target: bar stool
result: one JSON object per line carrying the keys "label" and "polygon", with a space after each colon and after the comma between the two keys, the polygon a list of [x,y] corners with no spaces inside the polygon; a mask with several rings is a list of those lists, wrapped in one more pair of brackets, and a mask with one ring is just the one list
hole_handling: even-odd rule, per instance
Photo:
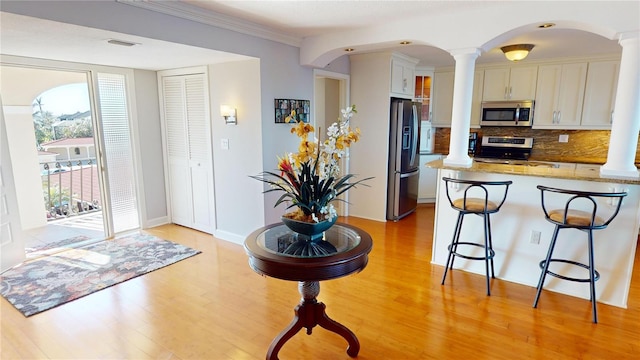
{"label": "bar stool", "polygon": [[[456,256],[471,260],[481,260],[485,261],[486,278],[487,288],[487,296],[490,296],[489,263],[491,266],[491,277],[495,279],[493,259],[495,255],[492,245],[490,219],[490,215],[499,211],[506,199],[508,189],[513,181],[480,181],[455,179],[443,177],[445,182],[446,194],[452,208],[459,212],[451,243],[448,247],[449,252],[447,262],[441,284],[444,285],[448,270],[453,268],[453,263]],[[460,241],[460,237],[464,216],[469,214],[477,215],[483,217],[484,227],[484,244]],[[458,251],[458,247],[462,245],[480,247],[484,249],[484,256],[473,256],[462,254]],[[450,188],[457,188],[464,185],[463,197],[453,200],[450,193]],[[502,198],[500,202],[496,202],[489,200],[489,188],[493,191],[499,191]]]}
{"label": "bar stool", "polygon": [[[544,283],[547,274],[565,280],[590,283],[590,300],[592,304],[593,323],[597,323],[597,316],[595,286],[595,282],[600,278],[600,274],[595,270],[593,243],[593,231],[605,229],[612,220],[617,216],[622,204],[622,198],[626,196],[627,192],[615,192],[611,193],[578,191],[554,188],[538,185],[537,187],[541,192],[541,202],[546,220],[554,224],[555,226],[546,258],[538,264],[542,270],[537,287],[537,291],[533,306],[536,309]],[[560,229],[576,229],[586,232],[588,236],[588,265],[573,260],[552,258],[558,235]],[[589,271],[589,278],[578,278],[566,276],[552,272],[549,268],[551,262],[560,262],[581,267]],[[545,198],[546,192],[551,198],[551,193],[564,195],[555,195],[565,202],[561,209],[548,210]],[[605,216],[604,206],[598,208],[598,199],[602,202],[606,201],[615,211],[605,210],[612,215]]]}

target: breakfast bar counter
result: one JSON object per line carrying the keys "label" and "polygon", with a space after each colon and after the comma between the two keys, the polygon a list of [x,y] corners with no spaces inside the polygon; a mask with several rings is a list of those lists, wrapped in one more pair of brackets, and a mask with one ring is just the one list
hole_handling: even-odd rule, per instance
{"label": "breakfast bar counter", "polygon": [[[569,163],[524,162],[516,163],[483,163],[475,160],[471,167],[460,167],[444,164],[441,159],[424,165],[438,170],[432,263],[444,266],[448,255],[447,249],[454,231],[457,214],[447,200],[443,177],[471,180],[490,181],[512,180],[506,201],[499,213],[492,215],[491,222],[496,278],[535,287],[540,274],[539,262],[545,258],[554,226],[545,219],[541,206],[541,196],[537,185],[575,190],[609,192],[627,191],[628,195],[624,198],[620,212],[607,229],[594,233],[595,265],[601,276],[596,285],[596,298],[598,302],[626,308],[628,295],[640,225],[640,178],[602,177],[599,172],[599,166]],[[559,238],[554,254],[559,257],[574,258],[579,261],[587,259],[586,233],[578,230],[566,230]],[[546,281],[545,289],[589,300],[589,286],[583,283],[576,283],[553,278]],[[468,217],[460,238],[466,241],[482,243],[482,217]],[[455,262],[454,268],[483,275],[485,271],[483,262],[460,259]],[[567,268],[568,273],[577,277],[584,277],[583,269]],[[616,205],[604,202],[599,207],[613,211]],[[452,189],[460,194],[462,189]],[[564,204],[552,204],[554,208]]]}
{"label": "breakfast bar counter", "polygon": [[576,180],[624,184],[640,185],[640,177],[635,178],[623,177],[604,176],[600,175],[598,165],[575,163],[564,163],[537,161],[513,161],[509,163],[505,162],[487,163],[474,161],[471,167],[458,167],[444,164],[442,160],[436,160],[425,165],[430,168],[455,170],[469,172],[487,173],[545,177],[550,177],[559,179]]}

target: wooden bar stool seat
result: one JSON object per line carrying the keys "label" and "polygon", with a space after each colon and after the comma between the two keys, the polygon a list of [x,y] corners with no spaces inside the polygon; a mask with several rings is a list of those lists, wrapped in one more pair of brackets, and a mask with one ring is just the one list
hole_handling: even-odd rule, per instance
{"label": "wooden bar stool seat", "polygon": [[[481,260],[485,262],[485,269],[487,289],[487,295],[490,295],[490,285],[489,264],[491,268],[491,278],[495,278],[494,264],[493,259],[495,255],[492,245],[490,215],[498,212],[505,201],[509,187],[513,181],[481,181],[454,179],[446,177],[442,177],[445,182],[446,194],[452,208],[459,212],[451,243],[448,247],[448,256],[441,284],[444,285],[448,270],[453,269],[453,265],[455,257],[459,257],[471,260]],[[464,241],[460,241],[460,237],[464,216],[469,214],[477,215],[483,217],[484,229],[484,243],[479,243]],[[465,246],[480,247],[484,249],[484,256],[470,256],[457,249],[461,246]],[[462,188],[462,197],[453,200],[451,194],[452,188]],[[499,201],[490,200],[490,190],[499,194],[492,197],[495,199],[499,199]]]}
{"label": "wooden bar stool seat", "polygon": [[[617,216],[622,204],[622,198],[626,196],[627,192],[590,192],[553,188],[540,185],[536,187],[541,191],[541,203],[545,218],[555,226],[546,258],[539,263],[541,273],[537,287],[537,291],[533,306],[536,309],[547,274],[565,280],[577,282],[588,282],[590,286],[590,299],[592,306],[593,322],[598,323],[597,316],[595,283],[601,276],[595,268],[594,256],[593,231],[605,229],[612,220]],[[559,231],[565,229],[576,229],[587,233],[588,259],[588,265],[571,259],[553,258],[553,253],[558,237]],[[550,264],[556,262],[574,265],[588,270],[589,278],[577,278],[556,273],[549,270]],[[561,208],[549,210],[547,208],[552,196],[565,205]],[[603,204],[607,205],[598,207]]]}

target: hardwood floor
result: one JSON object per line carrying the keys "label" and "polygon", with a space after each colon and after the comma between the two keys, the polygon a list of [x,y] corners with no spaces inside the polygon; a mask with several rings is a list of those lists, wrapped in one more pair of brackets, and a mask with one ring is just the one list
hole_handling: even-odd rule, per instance
{"label": "hardwood floor", "polygon": [[[586,300],[544,291],[538,309],[533,309],[534,288],[498,280],[492,281],[492,295],[487,298],[484,277],[455,270],[448,275],[446,285],[440,285],[443,267],[430,265],[434,207],[422,204],[417,212],[397,223],[382,223],[356,218],[340,219],[369,231],[374,242],[368,265],[361,273],[321,283],[319,300],[325,303],[330,317],[350,328],[358,337],[361,347],[358,359],[635,359],[640,355],[640,258],[637,253],[628,310],[598,303],[600,324],[591,324],[591,304]],[[245,251],[241,246],[213,238],[209,235],[174,225],[168,225],[148,230],[151,234],[202,250],[202,254],[26,319],[5,300],[1,300],[1,359],[263,359],[272,339],[291,321],[299,296],[296,283],[259,276],[249,268]],[[310,337],[301,331],[284,345],[279,354],[281,359],[348,359],[346,340],[317,326]]]}

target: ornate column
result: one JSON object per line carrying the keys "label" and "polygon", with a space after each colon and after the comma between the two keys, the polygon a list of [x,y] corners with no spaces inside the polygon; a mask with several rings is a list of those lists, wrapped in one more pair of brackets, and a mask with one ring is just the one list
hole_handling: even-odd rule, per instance
{"label": "ornate column", "polygon": [[638,144],[638,136],[640,132],[640,32],[621,34],[619,42],[622,47],[622,53],[614,111],[607,161],[600,169],[601,175],[608,175],[630,177],[640,177],[640,174],[634,164],[635,156]]}
{"label": "ornate column", "polygon": [[468,167],[472,165],[472,160],[468,155],[468,141],[470,126],[470,122],[475,64],[475,60],[480,54],[480,50],[476,48],[471,48],[452,51],[451,53],[456,61],[455,68],[453,99],[452,118],[449,151],[449,155],[444,159],[444,163],[448,165],[454,165]]}

